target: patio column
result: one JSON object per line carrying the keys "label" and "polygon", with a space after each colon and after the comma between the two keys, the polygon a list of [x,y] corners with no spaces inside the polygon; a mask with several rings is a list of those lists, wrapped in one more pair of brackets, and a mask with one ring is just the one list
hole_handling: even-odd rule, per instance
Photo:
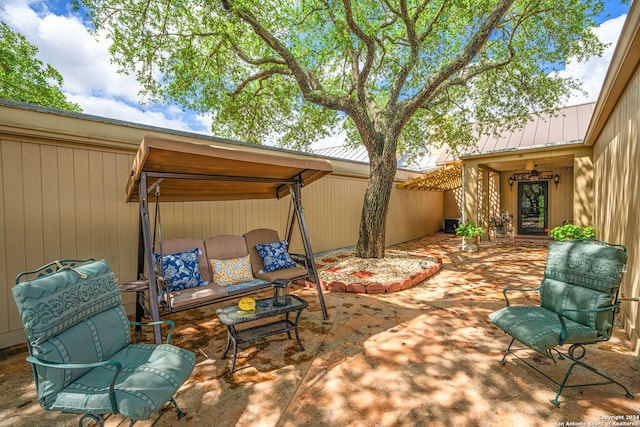
{"label": "patio column", "polygon": [[594,220],[593,215],[594,210],[593,191],[593,186],[594,166],[591,157],[587,155],[579,156],[575,155],[573,168],[574,180],[573,203],[573,221],[576,226],[582,227],[592,225]]}
{"label": "patio column", "polygon": [[478,221],[478,224],[486,228],[488,227],[488,223],[490,211],[490,198],[491,190],[490,175],[488,170],[484,169],[480,169],[479,172],[480,181],[479,183],[481,190],[480,195],[481,193],[482,199],[480,204],[481,208],[481,215]]}
{"label": "patio column", "polygon": [[463,221],[467,221],[471,220],[477,223],[478,219],[478,188],[479,168],[477,163],[473,162],[464,161],[463,166],[463,172],[462,176],[463,180],[462,186],[463,188],[463,207],[462,211],[463,215]]}

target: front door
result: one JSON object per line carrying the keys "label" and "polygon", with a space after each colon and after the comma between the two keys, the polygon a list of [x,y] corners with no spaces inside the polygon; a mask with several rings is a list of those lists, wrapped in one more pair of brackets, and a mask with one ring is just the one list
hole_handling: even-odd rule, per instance
{"label": "front door", "polygon": [[523,182],[518,182],[518,234],[525,235],[546,235],[546,231],[548,224],[548,181],[525,181]]}

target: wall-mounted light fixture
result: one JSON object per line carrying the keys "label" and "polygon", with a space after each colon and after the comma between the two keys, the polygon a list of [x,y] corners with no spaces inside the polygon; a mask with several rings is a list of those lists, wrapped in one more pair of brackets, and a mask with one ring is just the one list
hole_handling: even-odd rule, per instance
{"label": "wall-mounted light fixture", "polygon": [[510,176],[508,179],[508,183],[510,187],[510,191],[512,191],[512,187],[514,182],[513,176]]}
{"label": "wall-mounted light fixture", "polygon": [[553,177],[553,180],[555,184],[557,190],[558,187],[558,184],[560,180],[560,176],[557,174],[556,173]]}

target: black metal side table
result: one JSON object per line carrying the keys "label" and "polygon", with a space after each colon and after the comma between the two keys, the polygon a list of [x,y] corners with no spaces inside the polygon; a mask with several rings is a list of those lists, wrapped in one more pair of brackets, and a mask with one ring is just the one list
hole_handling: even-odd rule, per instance
{"label": "black metal side table", "polygon": [[[225,306],[215,310],[221,322],[228,327],[228,340],[222,358],[226,357],[232,343],[233,343],[233,355],[230,372],[234,372],[238,345],[277,334],[286,332],[290,340],[293,329],[299,348],[304,352],[304,348],[299,336],[298,324],[301,313],[308,305],[307,301],[295,295],[289,295],[288,303],[282,307],[273,304],[273,298],[260,299],[256,301],[256,309],[252,311],[243,311],[236,305]],[[237,330],[238,325],[262,319],[280,316],[284,315],[284,319],[279,319],[265,324],[261,324]],[[296,311],[296,316],[294,322],[289,318],[289,314]]]}

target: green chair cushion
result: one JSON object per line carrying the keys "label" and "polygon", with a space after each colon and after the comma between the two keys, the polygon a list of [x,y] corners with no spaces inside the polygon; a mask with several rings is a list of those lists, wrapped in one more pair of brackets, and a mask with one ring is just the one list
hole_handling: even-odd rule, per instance
{"label": "green chair cushion", "polygon": [[[121,306],[95,315],[32,348],[32,354],[44,361],[54,363],[92,363],[111,359],[114,354],[130,343],[130,325],[123,307]],[[39,387],[38,388],[38,397],[44,407],[62,389],[89,371],[89,369],[62,369],[37,366]]]}
{"label": "green chair cushion", "polygon": [[[25,282],[17,284],[12,290],[24,324],[32,355],[44,361],[54,363],[91,363],[106,360],[131,342],[129,321],[121,304],[121,298],[116,279],[107,261],[102,260],[75,267],[75,270],[63,270]],[[77,369],[58,369],[38,366],[38,398],[44,406],[54,395],[88,371]],[[85,274],[86,278],[81,277],[79,273]]]}
{"label": "green chair cushion", "polygon": [[[17,284],[12,290],[27,336],[30,354],[44,362],[63,364],[85,364],[108,361],[119,362],[122,366],[115,388],[115,398],[119,414],[134,420],[148,419],[171,398],[192,372],[195,364],[195,353],[169,345],[131,344],[130,325],[121,301],[116,279],[107,261],[103,260],[88,263],[71,269],[63,269]],[[103,414],[112,412],[113,408],[109,394],[109,387],[116,371],[113,365],[82,369],[56,368],[34,364],[39,402],[43,408],[67,412]]]}
{"label": "green chair cushion", "polygon": [[102,260],[76,267],[76,271],[87,275],[87,280],[83,278],[73,270],[64,270],[28,281],[16,284],[12,289],[13,296],[18,307],[28,340],[34,346],[61,332],[93,315],[121,305],[121,298],[116,279],[107,261]]}
{"label": "green chair cushion", "polygon": [[615,247],[605,246],[588,241],[565,241],[561,242],[550,242],[544,276],[551,279],[614,294],[619,286],[627,259],[627,253]]}
{"label": "green chair cushion", "polygon": [[[122,370],[117,379],[115,395],[120,414],[134,420],[145,420],[151,418],[173,395],[189,376],[195,365],[195,353],[170,345],[131,344],[109,358],[122,364]],[[47,409],[78,413],[93,413],[102,414],[111,412],[111,405],[108,392],[110,383],[115,371],[113,365],[93,369],[60,391],[43,406]]]}
{"label": "green chair cushion", "polygon": [[541,306],[546,308],[555,313],[563,312],[565,317],[582,324],[591,328],[597,329],[600,336],[608,338],[611,334],[613,325],[613,310],[608,310],[599,312],[595,311],[580,312],[571,310],[575,309],[586,310],[593,310],[610,306],[614,303],[614,296],[606,292],[602,292],[586,287],[579,286],[547,278],[542,281],[540,293]]}
{"label": "green chair cushion", "polygon": [[[543,353],[547,350],[559,345],[561,330],[561,323],[556,313],[540,306],[509,306],[492,313],[489,316],[490,321],[515,339],[535,350]],[[598,336],[597,330],[593,328],[574,321],[570,319],[565,319],[567,333],[565,343],[569,344],[595,342]]]}

